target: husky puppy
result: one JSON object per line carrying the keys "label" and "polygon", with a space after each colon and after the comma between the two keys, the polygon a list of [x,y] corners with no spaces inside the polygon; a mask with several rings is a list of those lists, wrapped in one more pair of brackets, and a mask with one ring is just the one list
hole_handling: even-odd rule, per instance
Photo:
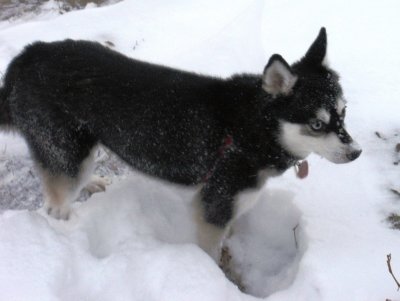
{"label": "husky puppy", "polygon": [[[68,40],[49,43],[38,42],[28,46],[9,64],[0,93],[0,125],[15,129],[25,138],[43,181],[46,211],[55,218],[69,219],[70,205],[83,185],[88,173],[93,151],[98,144],[104,145],[137,170],[174,183],[201,186],[196,201],[199,243],[212,257],[218,258],[220,241],[231,222],[242,211],[237,202],[239,193],[262,186],[266,176],[280,174],[314,152],[335,163],[347,163],[359,157],[361,150],[345,129],[344,121],[346,105],[337,73],[327,66],[325,59],[327,44],[326,32],[323,27],[304,57],[290,66],[278,53],[271,57],[262,74],[241,74],[225,79],[201,75],[134,60],[93,42]],[[303,177],[307,174],[303,163],[298,170]]]}

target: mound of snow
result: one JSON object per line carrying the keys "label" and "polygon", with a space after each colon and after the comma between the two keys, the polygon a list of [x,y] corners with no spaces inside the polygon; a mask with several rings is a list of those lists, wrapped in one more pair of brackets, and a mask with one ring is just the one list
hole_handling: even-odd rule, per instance
{"label": "mound of snow", "polygon": [[0,271],[1,295],[2,300],[174,300],[186,300],[190,291],[191,300],[222,300],[231,295],[237,294],[237,288],[226,279],[221,271],[207,255],[189,241],[193,235],[190,217],[178,194],[172,189],[160,183],[139,176],[113,185],[105,194],[97,194],[85,203],[76,203],[75,214],[69,222],[57,221],[40,212],[16,211],[8,211],[2,215],[0,222],[0,258],[2,262]]}

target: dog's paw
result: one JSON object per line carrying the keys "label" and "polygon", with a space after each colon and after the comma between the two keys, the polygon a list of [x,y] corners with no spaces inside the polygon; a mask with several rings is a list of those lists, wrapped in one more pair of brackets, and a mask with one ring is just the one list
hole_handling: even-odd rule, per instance
{"label": "dog's paw", "polygon": [[98,175],[94,175],[94,177],[93,175],[90,182],[88,183],[84,189],[88,191],[90,195],[91,195],[98,192],[103,192],[106,190],[106,186],[110,185],[112,182],[110,178],[97,176]]}
{"label": "dog's paw", "polygon": [[56,206],[49,204],[45,204],[44,207],[45,212],[52,217],[59,220],[68,220],[70,217],[71,213],[71,209],[69,205],[57,206]]}
{"label": "dog's paw", "polygon": [[228,279],[235,283],[242,292],[246,292],[246,288],[242,280],[242,278],[240,274],[235,270],[232,261],[232,255],[228,247],[227,246],[223,246],[221,250],[220,260],[219,262],[219,266],[224,273]]}

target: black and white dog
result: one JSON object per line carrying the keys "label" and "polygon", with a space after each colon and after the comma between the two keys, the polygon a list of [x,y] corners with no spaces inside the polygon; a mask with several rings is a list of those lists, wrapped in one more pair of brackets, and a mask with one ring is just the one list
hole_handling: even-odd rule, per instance
{"label": "black and white dog", "polygon": [[47,212],[56,218],[67,219],[70,212],[69,207],[87,178],[89,162],[93,159],[93,151],[99,143],[104,145],[133,167],[152,176],[183,185],[201,185],[196,201],[199,243],[213,258],[218,258],[219,244],[227,228],[242,210],[238,206],[238,197],[242,192],[260,188],[267,176],[280,174],[314,152],[335,163],[344,163],[357,159],[361,151],[344,127],[345,104],[337,73],[328,67],[325,60],[327,43],[326,30],[322,28],[317,38],[301,60],[290,65],[279,55],[273,54],[261,75],[240,74],[227,79],[223,79],[186,72],[131,59],[93,42],[68,40],[50,43],[37,42],[26,47],[10,64],[4,78],[4,84],[0,91],[0,124],[5,128],[16,129],[25,138],[43,180]]}

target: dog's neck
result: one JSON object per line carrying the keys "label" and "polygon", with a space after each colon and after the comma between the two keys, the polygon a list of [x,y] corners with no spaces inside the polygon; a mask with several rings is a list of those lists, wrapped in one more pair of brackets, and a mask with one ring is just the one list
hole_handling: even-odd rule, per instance
{"label": "dog's neck", "polygon": [[291,167],[295,166],[301,159],[302,158],[298,158],[292,155],[288,152],[282,148],[279,151],[279,161],[272,166],[271,167],[276,169],[279,171],[284,171]]}

